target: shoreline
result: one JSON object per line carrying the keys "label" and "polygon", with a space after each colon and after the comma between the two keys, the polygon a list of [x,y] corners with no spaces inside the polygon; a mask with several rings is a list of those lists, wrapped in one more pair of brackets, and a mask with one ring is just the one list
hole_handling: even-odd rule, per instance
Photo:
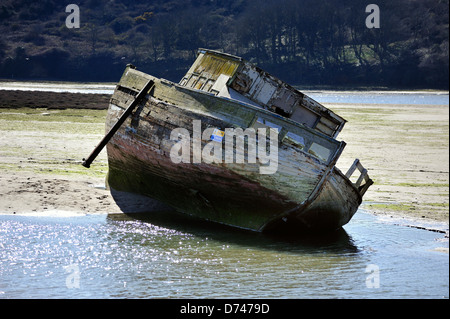
{"label": "shoreline", "polygon": [[[0,109],[5,108],[11,109],[27,107],[33,109],[37,108],[58,109],[89,109],[106,110],[110,99],[111,95],[107,94],[90,94],[61,92],[37,91],[6,90],[0,90]],[[64,100],[64,104],[60,103]]]}
{"label": "shoreline", "polygon": [[[0,128],[3,138],[0,143],[0,214],[13,214],[61,211],[92,213],[121,213],[120,209],[104,186],[107,169],[106,151],[102,151],[89,170],[81,166],[82,157],[87,157],[104,135],[106,111],[110,95],[99,94],[66,93],[0,90]],[[362,210],[397,223],[443,232],[448,236],[449,201],[448,106],[418,105],[377,105],[333,104],[323,103],[349,121],[338,139],[346,141],[347,146],[337,164],[342,171],[346,171],[356,157],[360,159],[375,183],[368,191],[361,206]]]}
{"label": "shoreline", "polygon": [[[150,200],[138,195],[127,194],[125,200],[129,201],[129,196],[134,196],[132,202],[127,202],[129,211],[125,212],[117,203],[117,195],[113,198],[110,191],[105,187],[104,178],[100,177],[79,177],[44,174],[30,177],[27,173],[13,173],[0,175],[0,215],[35,216],[49,216],[57,217],[91,215],[95,214],[104,215],[130,214],[146,212],[145,206]],[[374,210],[366,207],[370,205],[364,201],[356,214],[364,213],[375,216],[378,220],[391,224],[425,230],[441,234],[446,241],[449,237],[449,223],[446,219],[421,218],[402,213],[398,213],[387,210]]]}
{"label": "shoreline", "polygon": [[[0,175],[0,215],[35,216],[70,216],[100,214],[109,215],[141,213],[146,211],[145,207],[151,200],[138,195],[127,194],[126,197],[133,196],[133,202],[127,202],[129,211],[125,212],[117,203],[117,195],[113,198],[109,189],[105,187],[105,178],[97,177],[64,176],[56,174],[38,174],[32,177],[27,173],[14,172]],[[449,223],[446,219],[421,218],[402,213],[398,213],[387,210],[376,210],[370,209],[370,203],[363,202],[357,213],[366,213],[377,217],[380,221],[401,226],[415,228],[442,234],[447,241],[449,237]]]}
{"label": "shoreline", "polygon": [[[428,93],[449,94],[450,90],[439,88],[428,88],[430,87],[414,88],[415,89],[396,87],[396,88],[380,86],[343,86],[343,87],[328,85],[314,85],[312,86],[293,83],[292,86],[303,92],[347,92],[356,92],[366,93],[377,92],[400,93]],[[59,80],[44,80],[14,79],[0,78],[0,90],[2,90],[1,86],[4,84],[8,85],[16,83],[21,85],[25,84],[50,85],[60,85],[77,86],[81,85],[96,86],[111,86],[113,90],[117,82],[80,81],[75,82]],[[15,90],[13,89],[3,89],[6,90]]]}

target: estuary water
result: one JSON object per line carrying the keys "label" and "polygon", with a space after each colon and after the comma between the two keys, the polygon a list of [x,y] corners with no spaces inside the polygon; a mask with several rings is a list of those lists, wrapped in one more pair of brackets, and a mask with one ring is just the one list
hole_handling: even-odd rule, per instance
{"label": "estuary water", "polygon": [[[449,93],[445,91],[345,91],[327,91],[305,90],[299,90],[321,103],[341,103],[364,104],[411,104],[434,105],[449,105]],[[77,93],[90,94],[112,94],[116,84],[106,83],[88,83],[32,82],[18,82],[12,81],[10,82],[0,82],[0,90],[44,91]]]}
{"label": "estuary water", "polygon": [[323,92],[313,91],[304,91],[304,93],[321,103],[333,103],[340,104],[338,103],[351,104],[388,104],[425,105],[449,105],[449,96],[448,92],[440,91],[442,92],[430,92],[422,91],[420,92],[414,91],[409,92],[403,91],[327,91]]}
{"label": "estuary water", "polygon": [[88,83],[66,82],[25,82],[9,81],[7,82],[0,82],[0,90],[12,90],[25,91],[48,92],[56,92],[61,93],[65,92],[70,93],[95,94],[112,94],[114,90],[115,86],[114,84],[104,83]]}
{"label": "estuary water", "polygon": [[449,298],[449,285],[448,242],[441,233],[408,227],[384,221],[361,210],[342,231],[327,237],[280,237],[237,230],[193,220],[177,214],[165,215],[156,213],[144,215],[88,215],[56,213],[29,215],[0,215],[0,298]]}

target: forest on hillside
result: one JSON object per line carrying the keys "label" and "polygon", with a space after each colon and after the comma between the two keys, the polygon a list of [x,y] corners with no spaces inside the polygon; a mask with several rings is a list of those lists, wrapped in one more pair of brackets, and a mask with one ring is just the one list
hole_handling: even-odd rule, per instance
{"label": "forest on hillside", "polygon": [[[443,0],[253,0],[81,0],[77,1],[45,0],[0,0],[0,78],[11,79],[117,82],[126,64],[131,63],[144,72],[178,82],[195,58],[198,48],[215,49],[243,57],[291,84],[307,86],[355,87],[416,88],[449,89],[449,0]],[[80,9],[80,28],[67,28],[66,5],[75,3]],[[366,6],[375,2],[380,10],[380,28],[368,28]]]}

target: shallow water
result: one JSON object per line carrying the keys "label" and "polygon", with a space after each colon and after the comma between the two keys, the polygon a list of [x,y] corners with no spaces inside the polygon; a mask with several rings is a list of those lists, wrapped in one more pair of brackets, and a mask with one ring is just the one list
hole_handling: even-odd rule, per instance
{"label": "shallow water", "polygon": [[[300,88],[301,91],[321,103],[339,103],[362,104],[410,104],[433,105],[449,105],[449,96],[448,92],[441,91],[437,92],[415,91],[337,91],[322,90],[320,91],[312,90],[303,90]],[[109,83],[97,83],[55,82],[0,82],[0,90],[46,91],[55,92],[64,92],[90,94],[112,94],[116,85]]]}
{"label": "shallow water", "polygon": [[449,94],[442,92],[408,92],[400,91],[396,92],[386,91],[322,91],[304,91],[307,95],[321,103],[370,104],[392,104],[396,105],[400,104],[413,105],[449,105]]}
{"label": "shallow water", "polygon": [[176,214],[162,215],[155,213],[130,217],[123,215],[82,215],[66,214],[59,218],[58,214],[12,215],[0,215],[0,298],[237,298],[449,298],[449,254],[433,250],[438,247],[448,247],[443,234],[387,223],[367,213],[359,212],[344,230],[326,238],[279,237],[241,231],[197,221]]}
{"label": "shallow water", "polygon": [[114,84],[104,83],[87,83],[65,82],[16,82],[0,82],[0,90],[8,90],[29,91],[52,92],[62,93],[63,92],[73,93],[94,94],[112,94],[114,90],[115,86]]}

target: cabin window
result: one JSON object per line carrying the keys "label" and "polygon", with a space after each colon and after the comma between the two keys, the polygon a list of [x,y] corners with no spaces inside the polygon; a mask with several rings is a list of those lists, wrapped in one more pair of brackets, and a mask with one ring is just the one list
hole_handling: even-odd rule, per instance
{"label": "cabin window", "polygon": [[318,124],[317,122],[316,129],[319,131],[329,136],[334,136],[334,135],[337,131],[339,128],[339,124],[332,121],[323,117],[322,117],[319,122]]}
{"label": "cabin window", "polygon": [[249,92],[251,86],[253,81],[250,78],[247,74],[243,73],[237,73],[235,78],[231,84],[231,88],[244,95]]}
{"label": "cabin window", "polygon": [[329,153],[331,153],[329,149],[318,144],[314,142],[313,142],[311,146],[307,152],[318,158],[324,162],[328,162],[328,160],[331,154]]}
{"label": "cabin window", "polygon": [[289,113],[285,112],[285,110],[277,106],[273,105],[271,108],[274,113],[281,115],[285,117],[289,117]]}
{"label": "cabin window", "polygon": [[296,108],[291,117],[291,119],[306,126],[314,129],[319,119],[319,115],[312,111],[307,109],[307,108],[300,106]]}
{"label": "cabin window", "polygon": [[303,150],[305,148],[306,142],[305,144],[305,139],[301,136],[298,135],[291,132],[287,132],[286,136],[284,141],[298,147]]}
{"label": "cabin window", "polygon": [[207,80],[206,78],[202,77],[201,77],[195,85],[195,89],[201,90],[202,89],[204,85]]}
{"label": "cabin window", "polygon": [[198,76],[196,75],[192,75],[188,81],[186,85],[186,87],[188,87],[193,88],[195,85],[198,79]]}
{"label": "cabin window", "polygon": [[210,79],[209,79],[206,83],[204,87],[203,88],[204,91],[209,92],[210,92],[210,91],[213,86],[215,82],[214,80]]}
{"label": "cabin window", "polygon": [[279,88],[275,93],[270,102],[275,113],[279,114],[288,118],[291,114],[295,105],[300,103],[299,102],[300,97],[296,95],[287,88]]}
{"label": "cabin window", "polygon": [[182,86],[186,86],[186,85],[188,81],[188,79],[189,78],[185,77],[180,81],[180,85]]}

